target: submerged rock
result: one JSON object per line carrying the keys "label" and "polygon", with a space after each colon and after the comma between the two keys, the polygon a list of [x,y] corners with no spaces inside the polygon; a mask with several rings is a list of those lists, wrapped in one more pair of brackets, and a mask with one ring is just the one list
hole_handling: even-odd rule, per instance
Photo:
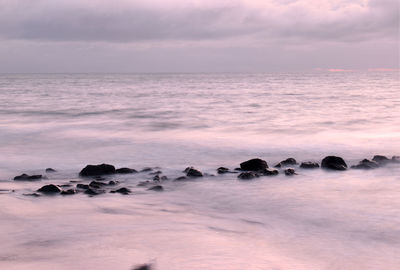
{"label": "submerged rock", "polygon": [[241,170],[250,171],[261,171],[269,167],[266,161],[258,158],[255,158],[241,163],[240,166]]}
{"label": "submerged rock", "polygon": [[253,172],[243,172],[239,174],[238,177],[239,179],[244,180],[250,180],[255,178],[258,177],[258,174],[257,174]]}
{"label": "submerged rock", "polygon": [[81,176],[95,176],[109,174],[114,174],[116,171],[114,166],[113,165],[105,164],[101,164],[99,165],[87,165],[84,169],[83,168],[79,174]]}
{"label": "submerged rock", "polygon": [[103,190],[97,190],[90,188],[89,188],[85,190],[84,193],[92,196],[99,195],[103,193],[105,193],[105,191]]}
{"label": "submerged rock", "polygon": [[300,168],[307,169],[311,169],[318,168],[320,167],[318,163],[317,162],[313,162],[307,161],[309,162],[303,162],[300,164]]}
{"label": "submerged rock", "polygon": [[131,193],[131,190],[125,187],[121,187],[123,188],[120,188],[116,190],[109,192],[112,193],[119,193],[125,195],[129,195],[127,194]]}
{"label": "submerged rock", "polygon": [[324,158],[321,163],[321,167],[325,169],[336,170],[341,170],[339,171],[345,170],[347,169],[347,165],[344,160],[340,157],[334,156],[328,156]]}
{"label": "submerged rock", "polygon": [[45,172],[48,173],[56,172],[57,171],[52,168],[47,168],[46,167]]}
{"label": "submerged rock", "polygon": [[82,189],[86,189],[84,190],[90,189],[90,186],[86,184],[82,184],[80,183],[76,185],[76,187]]}
{"label": "submerged rock", "polygon": [[62,190],[57,186],[53,184],[48,184],[50,185],[46,185],[37,190],[39,192],[47,194],[51,194],[60,193]]}
{"label": "submerged rock", "polygon": [[378,163],[374,162],[376,161],[371,161],[367,159],[365,159],[361,161],[360,160],[359,164],[351,166],[352,169],[374,169],[379,167]]}
{"label": "submerged rock", "polygon": [[294,169],[292,168],[287,168],[289,169],[285,169],[284,172],[286,176],[291,176],[296,174]]}
{"label": "submerged rock", "polygon": [[269,169],[266,169],[262,171],[262,174],[265,176],[274,176],[279,174],[279,171],[274,169],[273,170]]}
{"label": "submerged rock", "polygon": [[22,194],[25,196],[40,197],[41,195],[35,192],[33,193],[28,193]]}
{"label": "submerged rock", "polygon": [[151,265],[149,264],[143,264],[145,265],[140,265],[132,268],[132,270],[151,270]]}
{"label": "submerged rock", "polygon": [[143,168],[140,172],[148,172],[153,171],[153,168],[147,167]]}
{"label": "submerged rock", "polygon": [[97,181],[91,181],[89,184],[90,187],[95,188],[99,188],[106,185],[108,184],[103,182]]}
{"label": "submerged rock", "polygon": [[391,160],[393,163],[400,163],[400,156],[393,156]]}
{"label": "submerged rock", "polygon": [[116,168],[115,173],[120,174],[126,174],[137,173],[137,170],[129,168],[124,167],[122,168],[117,169]]}
{"label": "submerged rock", "polygon": [[298,164],[296,160],[293,158],[287,158],[287,159],[282,161],[273,167],[279,168],[283,167],[296,165]]}
{"label": "submerged rock", "polygon": [[112,185],[110,186],[116,185],[120,182],[112,180],[108,182],[108,185]]}
{"label": "submerged rock", "polygon": [[380,165],[385,165],[390,162],[390,159],[385,156],[381,155],[376,155],[371,159]]}
{"label": "submerged rock", "polygon": [[188,179],[188,178],[184,176],[181,176],[176,178],[175,177],[174,181],[184,181]]}
{"label": "submerged rock", "polygon": [[154,186],[147,189],[149,190],[156,191],[163,191],[164,190],[163,186],[159,185]]}
{"label": "submerged rock", "polygon": [[196,169],[192,167],[187,167],[184,171],[186,174],[186,176],[191,177],[203,177],[203,173]]}
{"label": "submerged rock", "polygon": [[217,173],[219,174],[223,174],[228,173],[230,172],[228,168],[224,167],[220,167],[217,169]]}
{"label": "submerged rock", "polygon": [[143,181],[141,182],[140,182],[136,185],[140,187],[141,186],[147,186],[154,183],[150,182],[151,181]]}
{"label": "submerged rock", "polygon": [[36,181],[42,179],[42,175],[28,175],[24,173],[24,174],[17,176],[14,177],[14,180],[17,181]]}
{"label": "submerged rock", "polygon": [[61,193],[59,194],[64,195],[73,195],[77,193],[78,192],[74,189],[67,189],[69,190],[65,190],[61,191]]}

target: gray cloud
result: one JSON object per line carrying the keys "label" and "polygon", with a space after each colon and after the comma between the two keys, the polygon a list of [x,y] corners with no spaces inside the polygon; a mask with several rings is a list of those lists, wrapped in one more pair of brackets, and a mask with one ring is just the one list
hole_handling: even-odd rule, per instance
{"label": "gray cloud", "polygon": [[343,0],[331,1],[296,0],[262,1],[204,1],[205,5],[189,1],[184,4],[180,1],[152,1],[148,2],[116,0],[110,5],[111,1],[43,0],[0,0],[0,37],[4,39],[55,41],[99,41],[104,42],[183,41],[225,41],[231,39],[244,40],[250,44],[256,41],[267,42],[284,39],[295,42],[307,40],[336,41],[365,41],[377,39],[389,39],[394,40],[398,39],[399,17],[399,5],[397,0],[347,1]]}

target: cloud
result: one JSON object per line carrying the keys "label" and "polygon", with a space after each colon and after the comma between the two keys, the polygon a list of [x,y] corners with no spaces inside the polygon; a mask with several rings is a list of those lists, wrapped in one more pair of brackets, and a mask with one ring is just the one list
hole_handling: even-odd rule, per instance
{"label": "cloud", "polygon": [[311,40],[353,42],[381,39],[397,40],[398,36],[399,13],[397,0],[289,0],[262,1],[238,0],[202,0],[174,0],[170,1],[152,0],[139,0],[135,1],[121,0],[108,1],[102,0],[34,0],[0,0],[0,39],[54,41],[93,41],[117,43],[126,42],[154,42],[185,41],[196,42],[213,41],[225,43],[230,40],[243,40],[249,44],[257,42],[270,42],[276,40],[285,40],[289,42],[307,42]]}

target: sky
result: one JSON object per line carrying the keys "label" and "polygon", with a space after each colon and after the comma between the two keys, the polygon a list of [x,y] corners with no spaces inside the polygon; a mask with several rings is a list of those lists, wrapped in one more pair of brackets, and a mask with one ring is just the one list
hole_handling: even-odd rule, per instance
{"label": "sky", "polygon": [[20,0],[0,0],[0,73],[81,72],[280,72],[320,70],[343,71],[377,69],[382,70],[399,68],[400,14],[399,0],[208,0]]}

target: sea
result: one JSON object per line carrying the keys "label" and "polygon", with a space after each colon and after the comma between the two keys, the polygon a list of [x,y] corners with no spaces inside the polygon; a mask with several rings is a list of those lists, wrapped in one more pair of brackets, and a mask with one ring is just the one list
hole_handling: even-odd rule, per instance
{"label": "sea", "polygon": [[[400,268],[400,164],[390,164],[371,170],[326,171],[322,169],[304,170],[295,165],[296,175],[287,176],[281,171],[276,177],[261,177],[246,181],[240,180],[237,173],[217,174],[217,168],[223,166],[233,171],[242,162],[252,158],[265,159],[270,167],[289,157],[302,161],[320,162],[327,155],[341,156],[349,167],[375,155],[400,156],[400,73],[395,71],[332,72],[313,71],[293,73],[195,73],[123,74],[0,74],[0,269],[11,270],[88,270],[130,270],[141,264],[151,264],[155,270],[245,270],[395,270]],[[103,176],[106,181],[119,181],[118,187],[127,187],[132,191],[128,196],[110,192],[90,197],[83,193],[66,196],[28,196],[45,184],[73,185],[94,180],[80,177],[78,172],[87,165],[103,163],[136,169],[139,173]],[[156,192],[138,184],[144,181],[152,182],[156,173],[169,178],[158,183],[163,186],[163,192]],[[175,182],[190,165],[204,173],[204,177]],[[38,181],[13,181],[14,176],[22,174],[43,174],[43,179]],[[45,168],[54,168],[56,172],[45,172]]]}

